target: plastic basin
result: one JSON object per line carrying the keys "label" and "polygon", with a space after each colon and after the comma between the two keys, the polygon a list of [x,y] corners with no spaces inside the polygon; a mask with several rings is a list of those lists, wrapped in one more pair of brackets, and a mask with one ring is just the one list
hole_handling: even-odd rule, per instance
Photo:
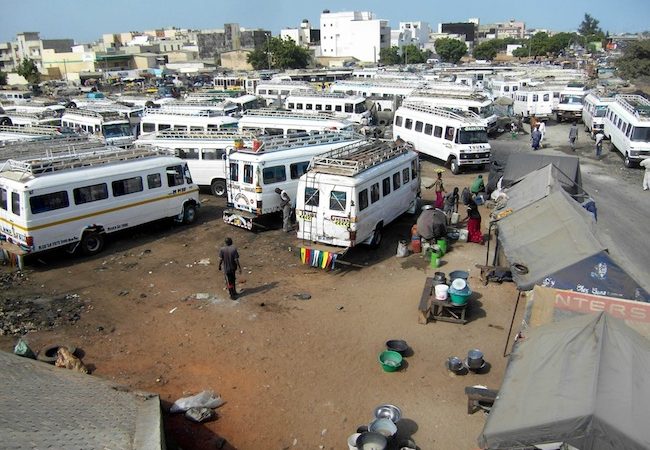
{"label": "plastic basin", "polygon": [[472,293],[472,292],[473,291],[469,290],[465,293],[461,294],[454,292],[451,288],[448,292],[450,301],[453,304],[457,306],[462,306],[466,304],[468,300]]}
{"label": "plastic basin", "polygon": [[397,371],[400,367],[402,363],[402,356],[398,352],[387,350],[379,354],[379,361],[382,367],[385,372],[392,372]]}

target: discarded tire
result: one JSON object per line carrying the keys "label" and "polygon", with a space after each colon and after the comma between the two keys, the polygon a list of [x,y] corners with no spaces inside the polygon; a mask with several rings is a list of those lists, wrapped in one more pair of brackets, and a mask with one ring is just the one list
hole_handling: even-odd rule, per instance
{"label": "discarded tire", "polygon": [[58,349],[61,347],[67,348],[70,353],[74,354],[76,351],[76,347],[71,345],[65,344],[55,344],[44,347],[37,355],[37,360],[51,364],[53,364],[56,362]]}

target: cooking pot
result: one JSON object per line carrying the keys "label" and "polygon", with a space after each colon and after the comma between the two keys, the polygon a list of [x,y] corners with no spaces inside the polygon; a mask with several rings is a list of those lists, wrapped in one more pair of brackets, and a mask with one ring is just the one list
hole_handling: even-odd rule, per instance
{"label": "cooking pot", "polygon": [[436,285],[437,284],[446,284],[447,282],[446,276],[444,272],[435,272],[434,275],[433,279]]}
{"label": "cooking pot", "polygon": [[450,371],[455,372],[459,372],[463,370],[463,363],[461,359],[460,358],[453,356],[455,357],[449,357],[447,361],[447,366]]}
{"label": "cooking pot", "polygon": [[468,368],[474,370],[482,368],[485,363],[484,358],[483,352],[478,349],[473,349],[468,351],[467,360],[467,364]]}

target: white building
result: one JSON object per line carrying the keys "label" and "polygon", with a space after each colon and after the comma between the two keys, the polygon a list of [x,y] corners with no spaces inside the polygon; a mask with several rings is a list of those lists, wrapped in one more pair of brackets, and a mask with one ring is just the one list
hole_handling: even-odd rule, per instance
{"label": "white building", "polygon": [[391,31],[387,21],[378,19],[370,12],[342,12],[332,13],[328,10],[324,10],[320,16],[321,48],[323,57],[352,57],[364,62],[377,62],[380,57],[381,48],[389,48]]}
{"label": "white building", "polygon": [[399,26],[399,30],[391,30],[391,46],[396,46],[400,48],[409,45],[414,45],[421,49],[429,42],[429,34],[431,30],[429,25],[427,22],[417,21],[413,21],[409,22],[400,22]]}
{"label": "white building", "polygon": [[299,28],[288,28],[280,30],[280,37],[283,39],[291,39],[299,46],[307,48],[312,44],[316,44],[318,40],[318,30],[312,30],[310,22],[305,18],[301,23]]}

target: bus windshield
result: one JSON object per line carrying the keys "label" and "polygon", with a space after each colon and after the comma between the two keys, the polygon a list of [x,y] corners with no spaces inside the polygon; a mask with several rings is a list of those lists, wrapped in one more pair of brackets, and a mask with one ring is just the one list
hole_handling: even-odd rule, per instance
{"label": "bus windshield", "polygon": [[469,127],[460,129],[458,136],[458,143],[463,144],[477,144],[488,143],[488,137],[487,132],[484,128],[476,127]]}
{"label": "bus windshield", "polygon": [[632,142],[633,141],[650,142],[650,127],[634,127],[631,137]]}
{"label": "bus windshield", "polygon": [[354,111],[357,114],[363,113],[367,111],[367,110],[365,102],[363,102],[355,104]]}
{"label": "bus windshield", "polygon": [[488,106],[481,107],[480,110],[480,117],[487,119],[488,118],[495,114],[493,105],[486,105]]}
{"label": "bus windshield", "polygon": [[132,136],[132,131],[130,125],[126,123],[122,123],[120,124],[112,124],[103,126],[103,134],[105,138],[112,138],[121,137]]}
{"label": "bus windshield", "polygon": [[582,104],[583,97],[580,95],[561,95],[560,103],[565,104]]}
{"label": "bus windshield", "polygon": [[605,117],[607,110],[607,106],[596,106],[594,114],[594,117]]}

